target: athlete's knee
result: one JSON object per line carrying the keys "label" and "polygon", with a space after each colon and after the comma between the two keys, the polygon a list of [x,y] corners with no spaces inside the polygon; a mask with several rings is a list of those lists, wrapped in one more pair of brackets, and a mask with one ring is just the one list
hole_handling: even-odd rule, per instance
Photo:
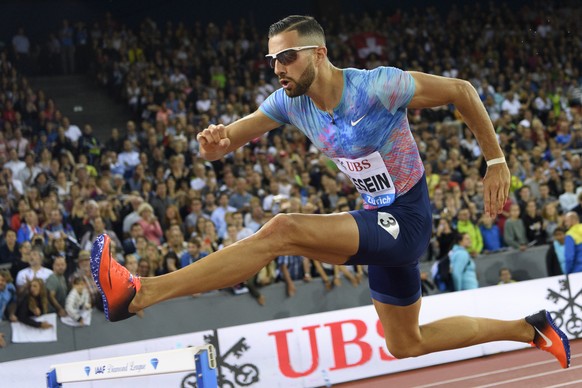
{"label": "athlete's knee", "polygon": [[386,344],[389,351],[391,355],[397,359],[402,359],[412,357],[416,357],[425,354],[423,350],[422,344],[419,339],[411,339],[413,338],[405,339],[402,338],[397,341],[391,341],[386,338]]}
{"label": "athlete's knee", "polygon": [[263,239],[270,241],[274,249],[278,250],[282,250],[289,246],[296,237],[296,236],[300,230],[295,216],[286,214],[278,214],[265,224],[257,233],[257,237]]}

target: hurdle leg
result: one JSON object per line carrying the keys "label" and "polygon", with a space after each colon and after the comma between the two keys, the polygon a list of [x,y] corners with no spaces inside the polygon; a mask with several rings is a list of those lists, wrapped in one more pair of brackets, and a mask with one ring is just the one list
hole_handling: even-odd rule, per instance
{"label": "hurdle leg", "polygon": [[196,354],[195,358],[197,385],[198,388],[217,388],[217,376],[216,365],[212,369],[211,364],[212,355],[209,354],[211,350],[209,348],[208,350]]}

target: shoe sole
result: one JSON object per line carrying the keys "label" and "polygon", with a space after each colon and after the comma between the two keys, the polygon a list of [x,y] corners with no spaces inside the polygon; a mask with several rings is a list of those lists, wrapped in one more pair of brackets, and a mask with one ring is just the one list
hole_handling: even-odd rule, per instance
{"label": "shoe sole", "polygon": [[[107,320],[111,321],[109,314],[109,305],[107,299],[103,290],[101,286],[101,283],[99,278],[101,262],[102,261],[106,243],[108,236],[104,235],[99,235],[93,244],[91,252],[91,259],[90,263],[91,267],[91,272],[94,280],[100,292],[104,307],[104,312]],[[110,253],[108,259],[111,260]]]}
{"label": "shoe sole", "polygon": [[563,346],[566,353],[566,356],[567,366],[563,368],[568,368],[570,365],[570,360],[571,356],[570,351],[570,345],[569,340],[565,334],[556,326],[549,312],[547,310],[546,312],[546,318],[548,322],[554,331],[557,333],[561,340],[561,342]]}
{"label": "shoe sole", "polygon": [[109,259],[109,269],[108,274],[110,287],[111,285],[111,261],[113,260],[109,249],[110,238],[105,234],[98,236],[94,243],[91,254],[91,271],[95,282],[101,294],[103,302],[105,316],[110,322],[114,322],[126,319],[136,314],[128,311],[128,307],[135,296],[136,291],[135,290],[126,295],[126,299],[114,300],[118,304],[119,308],[117,311],[112,310],[100,281],[100,266],[105,255],[107,261]]}

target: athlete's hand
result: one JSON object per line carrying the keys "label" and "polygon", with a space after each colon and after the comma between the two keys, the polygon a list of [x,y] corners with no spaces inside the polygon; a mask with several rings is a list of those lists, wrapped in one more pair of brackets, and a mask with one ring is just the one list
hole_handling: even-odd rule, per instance
{"label": "athlete's hand", "polygon": [[216,160],[223,156],[226,152],[231,143],[226,133],[226,129],[224,125],[221,124],[217,125],[212,125],[197,134],[197,140],[200,145],[201,156],[208,160]]}
{"label": "athlete's hand", "polygon": [[508,198],[511,177],[509,169],[506,163],[495,164],[488,167],[486,174],[483,180],[484,188],[484,211],[494,219],[502,211],[504,205]]}

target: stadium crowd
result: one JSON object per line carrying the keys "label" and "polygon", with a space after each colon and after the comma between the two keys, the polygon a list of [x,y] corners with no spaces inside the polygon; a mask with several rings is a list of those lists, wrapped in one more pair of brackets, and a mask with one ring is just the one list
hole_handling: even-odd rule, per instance
{"label": "stadium crowd", "polygon": [[[326,213],[360,208],[359,195],[347,178],[298,131],[285,125],[222,159],[211,163],[200,158],[195,135],[211,123],[228,124],[254,111],[279,85],[264,57],[267,37],[246,19],[215,24],[158,23],[148,18],[132,29],[109,14],[97,21],[66,21],[44,42],[30,42],[23,28],[14,35],[11,48],[0,53],[0,263],[5,269],[0,276],[0,312],[3,318],[40,326],[29,318],[53,311],[63,316],[76,314],[67,307],[67,295],[75,290],[75,306],[86,291],[93,307],[102,304],[89,270],[89,251],[94,237],[105,232],[112,237],[115,258],[139,276],[152,276],[176,270],[257,231],[270,217],[281,212]],[[548,275],[582,271],[582,257],[577,236],[582,215],[581,159],[582,137],[582,38],[576,25],[582,11],[560,5],[556,1],[525,5],[517,12],[492,4],[476,3],[442,13],[435,7],[323,18],[330,60],[339,67],[373,68],[382,64],[468,80],[475,86],[494,124],[512,174],[511,198],[496,220],[483,214],[482,176],[486,167],[475,139],[453,107],[408,112],[413,133],[424,161],[434,215],[434,237],[425,259],[444,264],[451,277],[441,291],[478,288],[474,259],[484,254],[539,245],[548,246]],[[112,128],[107,139],[96,138],[91,123],[72,123],[42,90],[34,90],[25,74],[33,71],[56,73],[87,72],[115,98],[128,106],[134,116],[123,129]],[[365,269],[327,266],[307,257],[281,256],[243,284],[233,288],[234,293],[249,292],[261,305],[266,302],[259,289],[283,280],[289,297],[295,294],[296,280],[310,281],[319,276],[327,290],[340,285],[343,277],[355,286],[363,280]],[[427,290],[434,288],[432,276],[423,273]],[[503,282],[511,281],[504,268]]]}

